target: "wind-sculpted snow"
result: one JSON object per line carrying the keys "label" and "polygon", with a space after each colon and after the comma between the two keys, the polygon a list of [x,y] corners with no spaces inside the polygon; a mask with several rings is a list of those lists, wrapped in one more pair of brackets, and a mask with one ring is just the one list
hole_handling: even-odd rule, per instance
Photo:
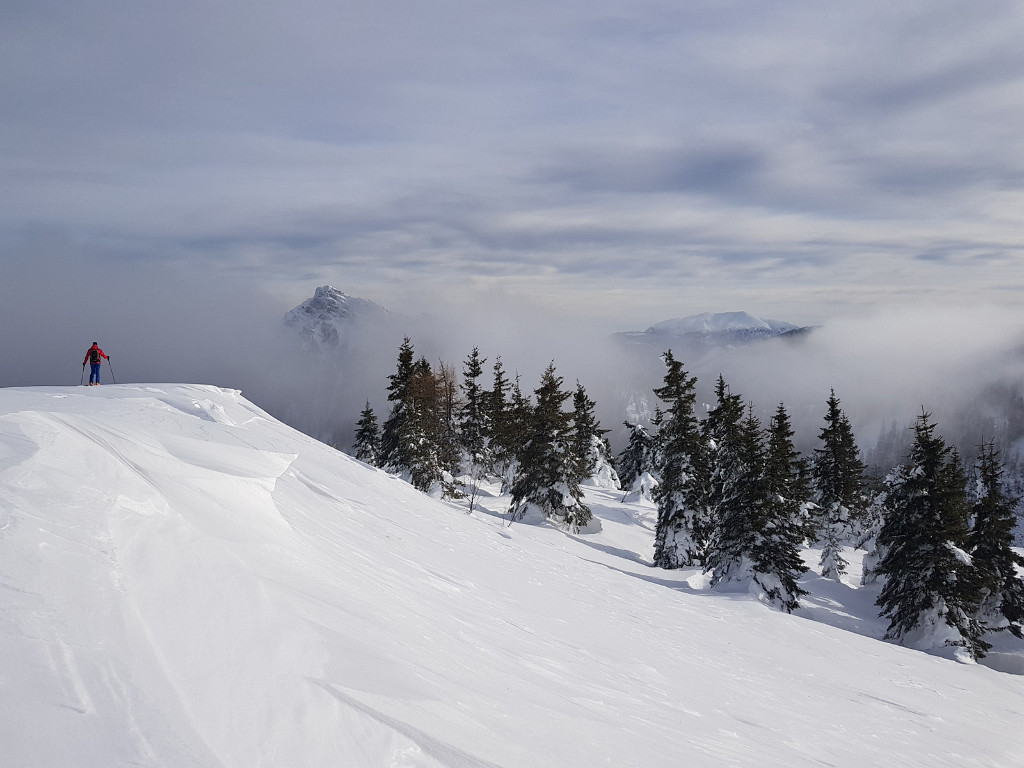
{"label": "wind-sculpted snow", "polygon": [[598,533],[570,537],[545,525],[506,525],[507,500],[486,489],[475,510],[426,498],[407,485],[282,425],[233,391],[181,385],[0,389],[0,763],[6,768],[37,766],[325,766],[437,768],[644,766],[1018,766],[1024,746],[1022,678],[881,643],[882,626],[870,614],[874,592],[809,574],[802,584],[811,593],[798,616],[773,612],[745,593],[708,592],[696,571],[660,571],[650,566],[654,509],[646,502],[620,504],[621,492],[589,488],[587,502],[602,522]]}

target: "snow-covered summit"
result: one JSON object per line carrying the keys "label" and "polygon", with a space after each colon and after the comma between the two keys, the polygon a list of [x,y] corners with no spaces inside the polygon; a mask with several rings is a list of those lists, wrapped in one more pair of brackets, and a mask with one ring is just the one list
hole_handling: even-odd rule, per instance
{"label": "snow-covered summit", "polygon": [[355,326],[382,321],[388,316],[388,311],[374,301],[349,295],[329,285],[316,287],[313,297],[302,302],[287,313],[283,321],[285,326],[298,331],[306,345],[314,351],[324,352],[338,350],[351,334]]}

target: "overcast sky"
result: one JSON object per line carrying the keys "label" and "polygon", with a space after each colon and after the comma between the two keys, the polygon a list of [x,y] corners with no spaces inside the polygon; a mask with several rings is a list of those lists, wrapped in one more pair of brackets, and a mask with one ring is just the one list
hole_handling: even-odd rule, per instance
{"label": "overcast sky", "polygon": [[550,308],[628,330],[696,312],[741,310],[798,323],[814,323],[873,304],[1015,305],[1024,283],[1024,3],[996,0],[974,3],[933,0],[822,2],[585,0],[497,3],[456,0],[277,0],[148,2],[144,0],[5,0],[0,7],[0,233],[6,301],[44,307],[47,295],[76,296],[81,317],[100,296],[77,281],[116,274],[121,290],[177,291],[161,300],[187,303],[189,296],[153,275],[191,275],[193,280],[244,283],[288,308],[325,283],[391,306],[474,295]]}

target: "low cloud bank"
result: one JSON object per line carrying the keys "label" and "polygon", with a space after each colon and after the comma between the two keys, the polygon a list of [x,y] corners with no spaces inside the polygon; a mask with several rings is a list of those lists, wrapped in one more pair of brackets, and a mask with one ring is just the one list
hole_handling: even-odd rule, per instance
{"label": "low cloud bank", "polygon": [[[94,339],[113,357],[104,370],[105,382],[112,371],[121,382],[195,382],[236,388],[277,417],[321,439],[348,447],[360,408],[369,400],[382,419],[387,413],[386,386],[403,336],[410,336],[418,356],[453,364],[458,372],[474,345],[487,360],[482,385],[490,387],[493,363],[499,355],[510,378],[520,375],[523,391],[532,393],[546,365],[552,361],[570,389],[580,380],[598,403],[600,418],[616,439],[630,398],[645,398],[651,408],[664,371],[658,349],[626,350],[609,337],[606,326],[576,315],[571,305],[556,313],[517,297],[487,291],[431,307],[430,296],[420,296],[419,308],[388,306],[387,297],[368,296],[392,310],[389,323],[357,329],[347,341],[344,355],[311,355],[293,330],[282,327],[282,317],[296,302],[275,297],[254,280],[124,258],[91,258],[85,249],[55,235],[39,234],[9,252],[0,294],[0,323],[5,330],[7,364],[0,374],[0,386],[77,385],[85,350]],[[780,401],[788,405],[803,450],[813,449],[830,389],[835,389],[865,451],[887,430],[908,428],[923,407],[933,414],[943,432],[970,445],[1024,431],[1021,384],[1024,379],[1024,323],[1015,311],[1002,307],[880,308],[829,320],[794,341],[776,340],[688,356],[677,351],[688,370],[699,377],[700,399],[709,402],[719,373],[766,418]]]}

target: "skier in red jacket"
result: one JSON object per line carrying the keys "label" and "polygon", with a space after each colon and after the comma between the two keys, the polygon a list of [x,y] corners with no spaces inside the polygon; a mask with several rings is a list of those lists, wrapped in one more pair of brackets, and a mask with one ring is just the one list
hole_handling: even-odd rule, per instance
{"label": "skier in red jacket", "polygon": [[97,342],[93,342],[91,348],[87,351],[83,365],[83,370],[87,363],[91,364],[91,368],[89,384],[91,386],[100,384],[100,372],[102,359],[105,358],[109,361],[109,356],[105,354],[99,346]]}

